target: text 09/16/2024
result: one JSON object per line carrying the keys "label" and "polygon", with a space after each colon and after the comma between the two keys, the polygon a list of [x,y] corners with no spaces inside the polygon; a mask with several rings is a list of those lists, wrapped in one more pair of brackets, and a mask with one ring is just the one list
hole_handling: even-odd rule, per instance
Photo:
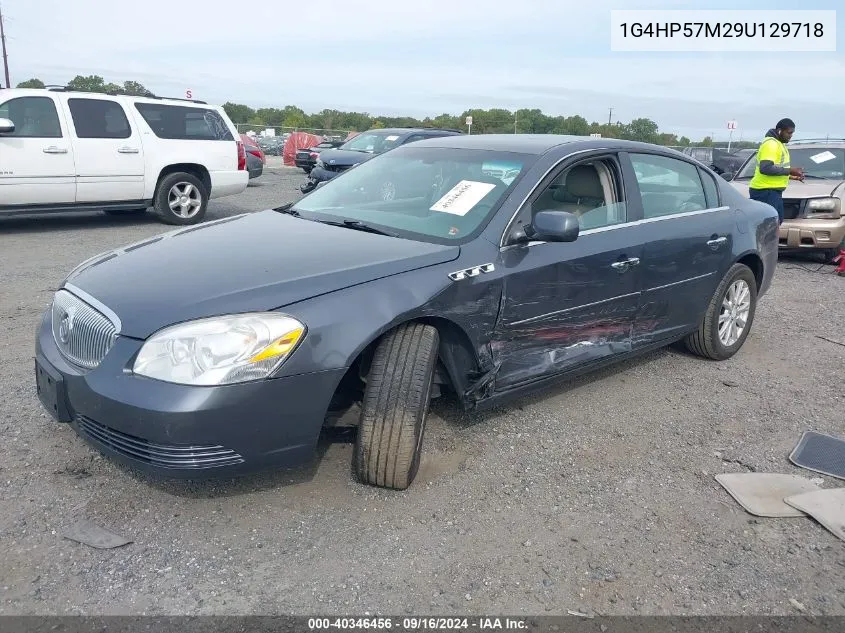
{"label": "text 09/16/2024", "polygon": [[761,11],[745,10],[611,10],[611,50],[622,52],[836,52],[836,11],[830,10]]}

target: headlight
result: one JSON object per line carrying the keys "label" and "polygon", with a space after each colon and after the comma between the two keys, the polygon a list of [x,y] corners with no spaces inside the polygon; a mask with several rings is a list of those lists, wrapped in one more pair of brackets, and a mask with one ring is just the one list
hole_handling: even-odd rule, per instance
{"label": "headlight", "polygon": [[285,361],[305,336],[306,330],[304,325],[292,317],[276,313],[254,313],[202,319],[167,327],[149,338],[140,351],[133,366],[134,373],[154,379],[188,385],[207,386],[230,384],[265,378]]}
{"label": "headlight", "polygon": [[827,198],[822,198],[810,199],[807,204],[807,209],[816,212],[828,212],[839,213],[841,205],[841,200],[833,197],[829,197]]}

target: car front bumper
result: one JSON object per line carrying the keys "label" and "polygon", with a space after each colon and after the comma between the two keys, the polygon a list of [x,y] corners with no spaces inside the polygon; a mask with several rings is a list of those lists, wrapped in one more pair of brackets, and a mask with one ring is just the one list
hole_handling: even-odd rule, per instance
{"label": "car front bumper", "polygon": [[311,171],[309,175],[310,179],[319,182],[327,181],[332,179],[337,176],[342,172],[333,171],[323,168],[315,166]]}
{"label": "car front bumper", "polygon": [[784,220],[779,229],[779,246],[783,249],[800,249],[804,248],[825,249],[838,249],[845,243],[845,216],[837,219],[816,219],[804,218]]}
{"label": "car front bumper", "polygon": [[44,315],[36,337],[35,364],[37,391],[43,406],[60,422],[66,422],[89,444],[115,460],[156,476],[198,479],[233,476],[273,468],[286,468],[309,462],[313,456],[332,395],[345,370],[340,369],[218,387],[196,387],[173,384],[132,375],[127,369],[143,342],[121,336],[98,367],[89,371],[72,366],[63,358],[53,338],[49,310]]}

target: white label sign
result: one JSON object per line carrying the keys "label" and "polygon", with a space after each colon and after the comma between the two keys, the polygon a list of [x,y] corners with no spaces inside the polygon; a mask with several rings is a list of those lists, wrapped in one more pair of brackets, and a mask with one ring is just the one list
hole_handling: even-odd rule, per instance
{"label": "white label sign", "polygon": [[471,116],[467,116],[466,119],[466,125],[470,126],[471,124],[472,126],[473,118],[472,116]]}
{"label": "white label sign", "polygon": [[727,126],[728,129],[731,130],[735,130],[737,127],[737,122],[732,120],[733,121],[728,121]]}
{"label": "white label sign", "polygon": [[832,160],[836,158],[835,154],[829,151],[826,151],[821,153],[814,155],[810,157],[816,164],[818,164]]}
{"label": "white label sign", "polygon": [[463,216],[467,213],[497,185],[473,181],[462,180],[431,207],[430,210],[453,214]]}
{"label": "white label sign", "polygon": [[398,139],[400,137],[397,135],[390,135],[385,138],[386,141],[394,141]]}

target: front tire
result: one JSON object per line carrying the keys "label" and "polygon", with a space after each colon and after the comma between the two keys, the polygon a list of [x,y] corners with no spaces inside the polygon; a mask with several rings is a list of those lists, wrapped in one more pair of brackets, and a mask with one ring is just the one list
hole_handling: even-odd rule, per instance
{"label": "front tire", "polygon": [[702,357],[722,361],[730,358],[742,347],[752,327],[757,301],[757,283],[753,272],[746,265],[737,263],[733,265],[720,283],[713,295],[698,330],[684,340],[686,348],[691,352]]}
{"label": "front tire", "polygon": [[411,485],[419,469],[422,442],[431,395],[439,344],[439,334],[435,327],[419,323],[413,323],[400,327],[384,336],[375,351],[367,379],[354,454],[354,470],[360,482],[380,487],[403,490]]}
{"label": "front tire", "polygon": [[178,172],[166,176],[160,181],[154,200],[154,207],[158,216],[164,223],[174,225],[193,225],[202,221],[206,213],[208,202],[208,190],[202,181],[192,174],[185,172]]}

